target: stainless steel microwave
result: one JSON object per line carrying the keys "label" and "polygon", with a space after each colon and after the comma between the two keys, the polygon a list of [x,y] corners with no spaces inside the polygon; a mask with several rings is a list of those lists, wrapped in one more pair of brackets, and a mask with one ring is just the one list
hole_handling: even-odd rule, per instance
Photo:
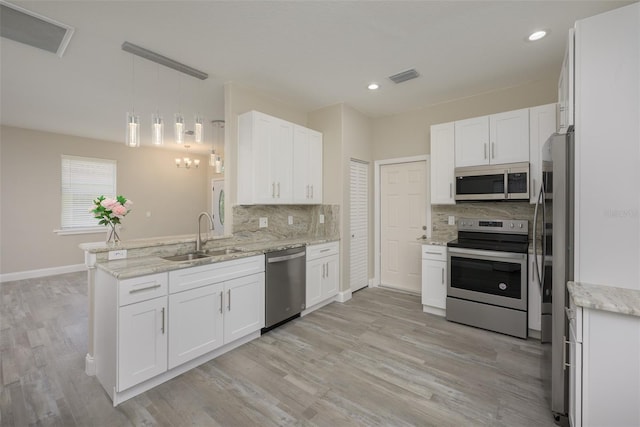
{"label": "stainless steel microwave", "polygon": [[456,190],[455,199],[461,201],[502,200],[528,200],[530,196],[529,183],[529,162],[507,164],[464,167],[455,168],[456,184]]}

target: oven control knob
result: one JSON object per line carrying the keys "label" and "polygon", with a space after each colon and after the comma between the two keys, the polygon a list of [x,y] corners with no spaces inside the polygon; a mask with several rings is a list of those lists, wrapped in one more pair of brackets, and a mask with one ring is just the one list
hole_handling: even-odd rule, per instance
{"label": "oven control knob", "polygon": [[521,222],[519,225],[519,228],[523,228],[523,224]]}
{"label": "oven control knob", "polygon": [[505,291],[507,288],[508,287],[507,284],[503,283],[500,283],[498,287],[499,287],[500,290]]}

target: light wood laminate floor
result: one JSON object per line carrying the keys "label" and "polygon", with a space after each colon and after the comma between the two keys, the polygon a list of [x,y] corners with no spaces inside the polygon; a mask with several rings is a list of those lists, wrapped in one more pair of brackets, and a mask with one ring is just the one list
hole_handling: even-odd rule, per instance
{"label": "light wood laminate floor", "polygon": [[553,422],[541,381],[542,355],[548,349],[535,340],[523,340],[456,324],[422,312],[418,296],[377,288],[361,290],[346,304],[335,303],[287,324],[243,346],[128,401],[114,408],[97,380],[84,374],[84,359],[87,349],[87,302],[85,273],[75,273],[0,284],[0,354],[1,358],[0,417],[1,426],[46,425],[73,426],[187,425],[208,426],[360,425],[365,426],[552,426]]}

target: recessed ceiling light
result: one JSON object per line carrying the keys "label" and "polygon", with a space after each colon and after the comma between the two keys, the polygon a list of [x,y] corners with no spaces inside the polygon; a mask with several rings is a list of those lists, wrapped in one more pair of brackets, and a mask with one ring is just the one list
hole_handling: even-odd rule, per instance
{"label": "recessed ceiling light", "polygon": [[531,41],[536,41],[541,39],[546,36],[547,32],[543,30],[538,30],[540,31],[536,31],[529,35],[528,40]]}
{"label": "recessed ceiling light", "polygon": [[376,83],[371,83],[368,85],[368,89],[371,90],[375,90],[379,89],[379,85]]}

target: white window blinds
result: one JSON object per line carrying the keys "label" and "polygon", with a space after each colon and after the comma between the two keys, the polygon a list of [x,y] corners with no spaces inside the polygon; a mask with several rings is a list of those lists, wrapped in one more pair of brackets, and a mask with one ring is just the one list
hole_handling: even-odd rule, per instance
{"label": "white window blinds", "polygon": [[62,230],[70,230],[86,228],[93,228],[98,226],[98,221],[89,210],[93,205],[93,200],[101,195],[108,197],[116,197],[116,161],[110,160],[62,155],[61,198],[61,226]]}

